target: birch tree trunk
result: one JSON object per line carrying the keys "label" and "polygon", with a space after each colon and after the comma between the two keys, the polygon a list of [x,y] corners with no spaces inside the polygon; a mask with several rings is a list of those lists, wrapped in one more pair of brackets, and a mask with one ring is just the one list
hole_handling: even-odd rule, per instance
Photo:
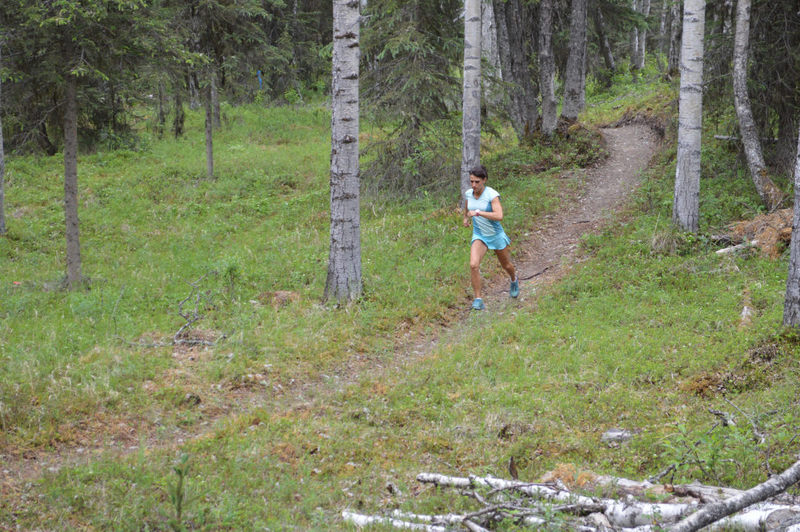
{"label": "birch tree trunk", "polygon": [[800,237],[796,236],[800,234],[800,132],[798,138],[798,150],[795,158],[794,179],[794,198],[793,219],[792,236],[790,244],[790,258],[784,306],[783,325],[790,327],[800,327]]}
{"label": "birch tree trunk", "polygon": [[749,32],[751,0],[738,0],[737,6],[734,45],[733,70],[733,87],[735,107],[739,123],[740,133],[750,173],[757,192],[765,205],[770,211],[776,208],[782,203],[783,195],[768,176],[759,138],[759,133],[754,120],[747,90],[747,67],[749,47]]}
{"label": "birch tree trunk", "polygon": [[[646,54],[646,50],[647,28],[640,28],[638,35],[638,47],[636,57],[638,70],[643,70],[645,66]],[[639,10],[645,18],[650,16],[651,0],[639,0]]]}
{"label": "birch tree trunk", "polygon": [[212,98],[213,90],[210,82],[203,92],[204,92],[203,99],[205,114],[205,146],[206,158],[207,176],[210,178],[214,176],[213,136],[213,109]]}
{"label": "birch tree trunk", "polygon": [[[639,53],[639,30],[638,26],[635,26],[631,29],[629,37],[630,59],[630,68],[634,82],[637,80],[639,66],[639,62],[637,54]],[[637,13],[639,10],[639,4],[641,0],[631,0],[631,9]]]}
{"label": "birch tree trunk", "polygon": [[65,103],[63,123],[64,127],[64,166],[65,170],[64,185],[64,194],[66,250],[66,265],[67,269],[66,286],[71,289],[77,287],[82,279],[79,234],[77,176],[77,152],[78,148],[77,129],[77,80],[69,73],[66,78],[65,95]]}
{"label": "birch tree trunk", "polygon": [[683,34],[681,50],[681,70],[679,108],[677,161],[672,219],[674,223],[686,231],[697,232],[699,221],[699,192],[701,161],[703,49],[703,43],[705,19],[705,0],[685,0],[683,16]]}
{"label": "birch tree trunk", "polygon": [[594,21],[600,44],[601,50],[607,69],[614,73],[616,66],[612,51],[605,28],[603,15],[599,5],[595,4],[593,9]]}
{"label": "birch tree trunk", "polygon": [[539,115],[536,90],[533,83],[534,75],[529,66],[530,62],[527,43],[532,39],[526,18],[526,8],[520,0],[495,0],[497,37],[502,44],[499,49],[503,80],[510,85],[508,93],[508,112],[518,139],[522,142],[531,136],[536,129]]}
{"label": "birch tree trunk", "polygon": [[668,75],[672,76],[678,73],[680,68],[681,32],[682,25],[681,16],[682,12],[680,8],[681,0],[675,0],[671,3],[670,10],[670,29],[668,53]]}
{"label": "birch tree trunk", "polygon": [[333,9],[332,104],[330,194],[331,225],[329,259],[326,285],[323,298],[343,304],[360,297],[362,288],[360,236],[359,155],[359,101],[360,13],[358,0],[334,0]]}
{"label": "birch tree trunk", "polygon": [[587,0],[572,0],[569,46],[569,53],[566,67],[564,87],[564,94],[561,117],[562,122],[568,124],[576,122],[583,105],[583,96],[585,73],[585,61],[587,37]]}
{"label": "birch tree trunk", "polygon": [[[4,235],[7,231],[5,219],[4,191],[5,163],[4,144],[2,122],[2,82],[0,79],[0,235]],[[0,41],[0,67],[2,67],[2,41]]]}
{"label": "birch tree trunk", "polygon": [[[723,501],[707,505],[670,528],[670,532],[694,532],[740,510],[780,493],[784,492],[787,488],[800,481],[800,460],[788,469],[780,474],[773,476],[763,483],[746,491],[739,495]],[[764,530],[773,528],[764,526]]]}
{"label": "birch tree trunk", "polygon": [[542,133],[545,137],[552,137],[557,124],[557,104],[555,94],[555,66],[552,41],[552,30],[553,0],[541,0],[539,7],[539,37],[538,41],[539,57],[540,89],[542,101],[542,123],[541,127]]}
{"label": "birch tree trunk", "polygon": [[464,64],[463,81],[462,122],[462,157],[460,191],[469,189],[469,173],[470,169],[480,163],[480,145],[481,123],[480,109],[481,99],[481,78],[480,74],[481,50],[481,0],[465,0]]}

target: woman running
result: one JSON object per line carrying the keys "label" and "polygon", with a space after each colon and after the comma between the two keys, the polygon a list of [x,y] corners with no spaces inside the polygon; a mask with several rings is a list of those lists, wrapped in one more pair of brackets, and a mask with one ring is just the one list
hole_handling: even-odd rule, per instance
{"label": "woman running", "polygon": [[473,230],[471,242],[470,263],[470,270],[471,282],[474,293],[473,310],[484,310],[485,306],[481,297],[481,288],[480,265],[482,260],[488,249],[494,250],[501,266],[509,275],[511,279],[509,293],[512,298],[516,298],[519,294],[519,284],[514,266],[511,261],[509,248],[510,240],[504,231],[500,222],[503,218],[503,212],[498,192],[492,188],[486,186],[488,175],[486,168],[482,165],[478,165],[471,170],[469,176],[471,188],[465,191],[464,215],[463,222],[465,228],[469,226],[471,217]]}

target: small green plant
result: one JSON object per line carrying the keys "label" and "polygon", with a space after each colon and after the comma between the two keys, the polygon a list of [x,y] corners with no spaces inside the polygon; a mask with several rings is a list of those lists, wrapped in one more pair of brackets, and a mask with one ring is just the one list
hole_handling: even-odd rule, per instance
{"label": "small green plant", "polygon": [[169,498],[175,513],[174,519],[170,520],[170,527],[176,532],[185,530],[186,529],[183,523],[183,515],[186,504],[189,502],[186,489],[186,481],[190,467],[189,460],[189,455],[182,452],[172,469],[176,476],[175,482],[168,485],[168,492]]}

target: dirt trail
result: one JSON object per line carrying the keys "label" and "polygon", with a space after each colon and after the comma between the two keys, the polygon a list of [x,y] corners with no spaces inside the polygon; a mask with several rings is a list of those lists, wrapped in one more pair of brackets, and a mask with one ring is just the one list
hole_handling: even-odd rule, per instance
{"label": "dirt trail", "polygon": [[[571,198],[565,198],[564,207],[553,213],[543,217],[540,225],[521,242],[513,244],[517,249],[515,260],[521,282],[522,296],[529,296],[536,286],[549,283],[561,278],[573,263],[580,238],[584,234],[596,232],[613,217],[635,188],[639,180],[641,171],[645,169],[656,149],[659,139],[650,127],[643,125],[629,125],[618,128],[601,129],[610,156],[599,165],[578,173],[581,183],[576,194]],[[506,277],[491,280],[487,306],[507,298],[508,283]]]}
{"label": "dirt trail", "polygon": [[[137,451],[142,441],[148,449],[176,449],[189,440],[210,433],[221,419],[245,415],[254,408],[267,407],[275,411],[286,411],[325,403],[327,399],[347,386],[365,378],[378,378],[400,367],[413,364],[433,351],[442,337],[454,342],[467,331],[468,302],[459,321],[425,335],[412,335],[397,339],[398,352],[390,362],[366,355],[357,355],[346,361],[334,373],[314,382],[297,383],[274,396],[265,395],[263,390],[241,390],[216,399],[216,414],[206,412],[205,421],[199,426],[185,430],[177,429],[165,435],[153,426],[129,427],[125,438],[114,437],[87,447],[69,447],[50,452],[42,451],[25,453],[21,456],[0,456],[0,496],[19,501],[27,490],[24,485],[48,471],[53,472],[63,467],[89,462],[100,456],[116,455],[121,457]],[[647,165],[658,144],[657,135],[645,125],[628,125],[620,128],[602,130],[610,156],[597,167],[583,171],[573,172],[563,179],[578,179],[579,186],[572,192],[566,192],[559,210],[543,218],[534,230],[523,239],[513,244],[516,250],[514,257],[520,275],[522,294],[518,302],[508,300],[508,278],[498,275],[488,281],[485,297],[489,311],[499,311],[535,301],[535,290],[537,286],[554,282],[563,276],[574,262],[580,236],[600,229],[627,199],[636,186],[641,172]]]}

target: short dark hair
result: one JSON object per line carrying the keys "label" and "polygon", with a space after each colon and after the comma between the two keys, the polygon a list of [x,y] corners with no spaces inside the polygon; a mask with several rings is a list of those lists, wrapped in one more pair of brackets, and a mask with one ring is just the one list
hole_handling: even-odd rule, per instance
{"label": "short dark hair", "polygon": [[474,175],[476,177],[483,179],[488,179],[488,173],[486,169],[483,165],[480,164],[473,167],[470,171],[470,175]]}

